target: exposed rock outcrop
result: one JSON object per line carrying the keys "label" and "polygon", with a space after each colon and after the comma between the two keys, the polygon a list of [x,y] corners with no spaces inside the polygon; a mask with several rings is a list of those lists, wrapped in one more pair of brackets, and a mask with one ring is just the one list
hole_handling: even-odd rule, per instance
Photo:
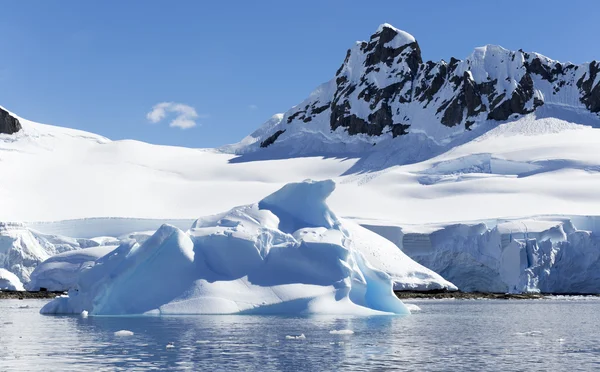
{"label": "exposed rock outcrop", "polygon": [[17,132],[22,129],[21,125],[18,119],[14,117],[9,113],[1,108],[0,109],[0,134],[13,134]]}

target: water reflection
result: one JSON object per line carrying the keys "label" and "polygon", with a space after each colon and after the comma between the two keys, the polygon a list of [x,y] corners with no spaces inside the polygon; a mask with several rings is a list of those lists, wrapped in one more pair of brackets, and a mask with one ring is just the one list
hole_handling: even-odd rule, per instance
{"label": "water reflection", "polygon": [[[393,327],[392,322],[399,321],[400,317],[385,317],[365,318],[313,317],[308,318],[294,317],[287,318],[266,316],[179,316],[157,318],[121,317],[67,317],[67,322],[73,322],[78,333],[91,335],[89,343],[96,344],[94,354],[103,355],[106,363],[129,369],[156,366],[173,369],[182,368],[203,369],[227,365],[228,369],[246,369],[250,368],[280,370],[297,369],[321,370],[324,361],[331,365],[344,365],[347,361],[356,357],[354,342],[365,331],[378,333],[385,339]],[[364,356],[387,354],[394,347],[391,342],[376,342],[364,344]],[[114,332],[125,328],[135,333],[130,337],[115,337]],[[355,330],[355,335],[332,335],[330,330]],[[305,334],[306,339],[289,339],[285,336]],[[167,349],[166,345],[172,342],[176,348]]]}
{"label": "water reflection", "polygon": [[[57,370],[192,370],[426,370],[592,370],[600,367],[600,349],[597,345],[600,320],[600,300],[589,301],[418,301],[423,311],[408,317],[312,317],[240,316],[113,317],[42,316],[37,313],[43,301],[26,301],[30,308],[22,308],[24,301],[0,301],[0,371]],[[135,334],[127,337],[117,337],[114,333],[120,330],[130,330]],[[354,330],[350,335],[331,334],[330,330]],[[306,339],[289,339],[285,337],[304,334]],[[172,342],[174,348],[166,348]]]}

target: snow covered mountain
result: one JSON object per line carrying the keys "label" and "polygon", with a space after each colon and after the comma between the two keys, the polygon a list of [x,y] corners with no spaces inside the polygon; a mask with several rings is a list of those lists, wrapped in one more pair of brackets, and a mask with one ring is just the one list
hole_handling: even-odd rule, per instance
{"label": "snow covered mountain", "polygon": [[[153,145],[132,140],[114,141],[92,133],[31,122],[0,107],[0,223],[0,267],[9,268],[26,284],[35,268],[49,256],[90,245],[77,239],[112,245],[129,236],[141,241],[165,222],[185,230],[198,215],[208,215],[259,200],[288,183],[308,179],[334,179],[338,186],[327,202],[341,217],[354,220],[389,239],[416,261],[440,273],[461,288],[485,290],[600,291],[600,278],[593,274],[598,261],[600,201],[600,117],[598,113],[599,74],[597,61],[579,66],[556,62],[534,53],[514,52],[491,46],[480,48],[464,61],[421,62],[418,45],[411,36],[384,24],[369,42],[356,44],[334,80],[319,87],[305,102],[275,117],[239,143],[218,149],[196,149]],[[506,221],[524,228],[527,236],[504,230]],[[51,279],[40,270],[40,279]],[[44,269],[51,274],[51,262]]]}
{"label": "snow covered mountain", "polygon": [[600,63],[596,61],[580,65],[555,61],[536,53],[507,50],[499,46],[489,45],[478,48],[466,59],[435,62],[422,60],[420,46],[412,35],[383,23],[369,41],[358,42],[347,53],[346,58],[333,79],[317,88],[307,99],[282,115],[276,116],[239,144],[225,148],[239,154],[269,151],[269,156],[327,155],[381,152],[387,145],[402,150],[393,154],[397,159],[395,164],[403,164],[425,159],[471,139],[503,121],[513,120],[537,111],[542,115],[562,118],[580,115],[582,119],[600,127]]}

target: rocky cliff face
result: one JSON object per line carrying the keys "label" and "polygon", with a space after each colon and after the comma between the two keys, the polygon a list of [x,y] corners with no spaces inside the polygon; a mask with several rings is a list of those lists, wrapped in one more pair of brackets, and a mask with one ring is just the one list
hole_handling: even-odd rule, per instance
{"label": "rocky cliff face", "polygon": [[22,129],[18,119],[9,114],[8,112],[0,108],[0,134],[12,134],[17,132]]}
{"label": "rocky cliff face", "polygon": [[580,65],[557,62],[539,54],[507,50],[499,46],[490,45],[478,48],[464,60],[452,58],[447,62],[422,61],[420,46],[412,35],[384,23],[367,42],[359,42],[347,52],[346,58],[333,79],[316,89],[307,100],[285,113],[279,124],[274,125],[270,119],[268,131],[262,128],[244,140],[237,150],[240,154],[268,147],[292,148],[297,152],[363,151],[369,146],[412,133],[424,135],[435,144],[445,143],[475,128],[481,123],[511,120],[546,106],[570,110],[588,115],[592,113],[600,121],[600,63],[595,61]]}

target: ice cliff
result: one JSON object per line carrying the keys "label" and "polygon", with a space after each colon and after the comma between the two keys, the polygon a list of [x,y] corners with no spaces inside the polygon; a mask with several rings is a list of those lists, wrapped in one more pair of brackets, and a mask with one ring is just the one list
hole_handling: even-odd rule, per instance
{"label": "ice cliff", "polygon": [[419,226],[363,225],[368,228],[388,238],[414,260],[435,271],[458,286],[463,291],[504,292],[535,292],[563,294],[582,294],[599,293],[600,286],[600,219],[596,217],[572,216],[542,216],[522,219],[491,220],[478,223],[460,223],[441,226]]}
{"label": "ice cliff", "polygon": [[23,291],[24,289],[23,285],[16,275],[9,271],[5,269],[0,268],[0,291],[2,290],[19,291]]}

